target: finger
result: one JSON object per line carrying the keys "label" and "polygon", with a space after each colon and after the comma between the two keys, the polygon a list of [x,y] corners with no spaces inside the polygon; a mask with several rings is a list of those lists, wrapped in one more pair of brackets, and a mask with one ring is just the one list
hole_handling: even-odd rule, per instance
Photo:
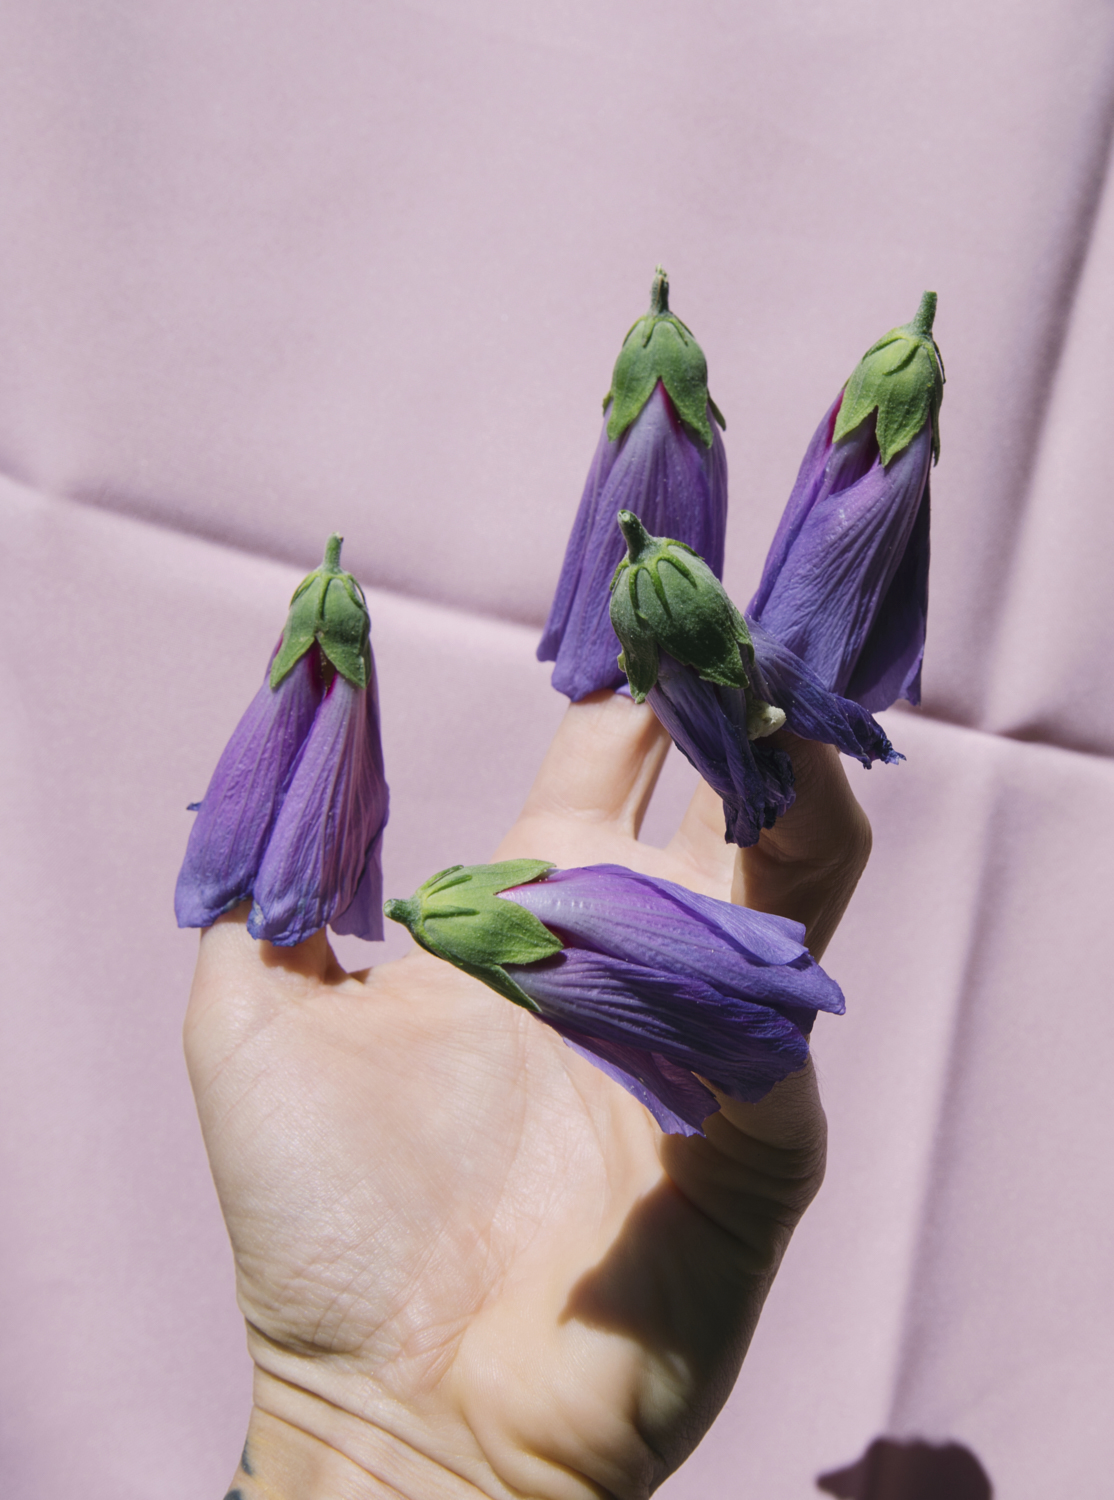
{"label": "finger", "polygon": [[681,1192],[710,1218],[749,1247],[754,1271],[774,1272],[794,1225],[822,1183],[825,1162],[826,1124],[811,1061],[802,1070],[785,1078],[758,1104],[743,1104],[718,1094],[721,1110],[705,1122],[705,1136],[664,1136],[659,1147],[664,1168]]}
{"label": "finger", "polygon": [[522,820],[554,816],[614,825],[624,835],[636,838],[671,742],[648,705],[636,705],[628,696],[604,691],[570,705],[543,761],[522,813]]}
{"label": "finger", "polygon": [[350,978],[335,959],[324,928],[302,943],[288,948],[251,938],[246,925],[251,903],[246,902],[201,933],[199,953],[185,1021],[184,1036],[187,1064],[197,1086],[199,1072],[215,1066],[279,1007],[305,999],[323,986],[341,984]]}
{"label": "finger", "polygon": [[796,799],[791,809],[769,830],[764,831],[755,846],[742,852],[742,903],[755,910],[771,912],[802,922],[806,928],[806,944],[818,959],[832,937],[867,862],[871,846],[871,827],[849,784],[839,754],[833,747],[801,739],[783,732],[771,741],[791,754],[795,778]]}
{"label": "finger", "polygon": [[728,891],[735,900],[735,885],[741,886],[741,877],[738,873],[740,852],[735,845],[726,841],[724,835],[725,821],[721,799],[706,782],[700,780],[676,833],[667,847],[667,853],[689,866],[693,873],[692,886],[722,898]]}

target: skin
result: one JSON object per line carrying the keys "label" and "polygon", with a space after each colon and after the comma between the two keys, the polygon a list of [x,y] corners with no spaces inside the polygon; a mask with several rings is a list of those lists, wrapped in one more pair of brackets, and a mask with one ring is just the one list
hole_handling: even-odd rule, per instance
{"label": "skin", "polygon": [[[241,1500],[361,1500],[371,1496],[634,1500],[649,1494],[691,1453],[729,1393],[787,1241],[822,1180],[826,1128],[811,1064],[754,1106],[725,1100],[701,1139],[664,1136],[639,1104],[534,1018],[423,951],[354,976],[338,967],[324,933],[286,950],[247,937],[245,906],[204,933],[185,1029],[186,1053],[212,1170],[234,1250],[238,1292],[256,1372],[249,1442],[229,1491]],[[647,707],[604,693],[570,707],[520,817],[492,857],[543,857],[562,867],[612,861],[804,922],[817,957],[836,928],[869,854],[870,830],[831,748],[779,736],[794,757],[797,805],[749,852],[724,844],[719,800],[702,786],[665,851],[637,843],[638,830],[669,743]]]}

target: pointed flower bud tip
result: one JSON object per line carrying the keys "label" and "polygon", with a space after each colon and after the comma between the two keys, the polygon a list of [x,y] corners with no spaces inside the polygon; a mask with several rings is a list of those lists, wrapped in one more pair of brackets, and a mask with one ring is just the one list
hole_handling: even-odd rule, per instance
{"label": "pointed flower bud tip", "polygon": [[669,313],[669,284],[668,275],[660,264],[655,267],[655,275],[651,289],[649,315],[654,316],[662,316]]}
{"label": "pointed flower bud tip", "polygon": [[648,549],[656,544],[656,539],[651,537],[635,514],[627,510],[619,510],[617,520],[627,546],[628,562],[634,562]]}
{"label": "pointed flower bud tip", "polygon": [[692,549],[672,539],[648,535],[638,517],[624,510],[618,519],[629,548],[627,559],[621,561],[612,580],[610,618],[623,649],[619,660],[636,701],[642,701],[657,681],[660,651],[693,668],[706,680],[726,686],[744,687],[749,683],[743,653],[750,654],[750,639],[745,623],[711,569]]}
{"label": "pointed flower bud tip", "polygon": [[931,422],[934,460],[939,458],[939,413],[945,376],[941,356],[932,334],[937,301],[936,292],[925,291],[913,321],[892,329],[868,350],[846,384],[833,432],[833,442],[840,442],[876,412],[876,438],[883,465],[888,465]]}
{"label": "pointed flower bud tip", "polygon": [[922,295],[921,302],[916,315],[909,327],[911,332],[921,337],[931,337],[932,333],[937,304],[937,294],[933,291],[925,291]]}
{"label": "pointed flower bud tip", "polygon": [[390,919],[410,929],[420,914],[414,901],[402,898],[392,898],[384,903],[384,914]]}
{"label": "pointed flower bud tip", "polygon": [[335,573],[340,573],[340,555],[344,538],[339,534],[335,533],[327,540],[322,567],[322,572]]}
{"label": "pointed flower bud tip", "polygon": [[669,309],[669,281],[665,270],[658,265],[652,285],[649,311],[630,328],[615,365],[611,386],[603,402],[605,412],[610,407],[607,431],[610,441],[617,441],[638,417],[660,381],[688,433],[706,448],[713,446],[709,412],[722,427],[723,419],[709,397],[706,359],[690,331]]}
{"label": "pointed flower bud tip", "polygon": [[322,565],[305,577],[293,595],[280,649],[272,665],[270,679],[271,687],[276,689],[297,663],[316,643],[331,666],[354,687],[367,688],[371,677],[370,624],[363,592],[355,578],[340,568],[340,553],[344,538],[335,532],[327,542]]}

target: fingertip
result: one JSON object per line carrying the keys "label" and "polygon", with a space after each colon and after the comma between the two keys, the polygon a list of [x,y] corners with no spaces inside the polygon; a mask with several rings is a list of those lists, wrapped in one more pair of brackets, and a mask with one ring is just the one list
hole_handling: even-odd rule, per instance
{"label": "fingertip", "polygon": [[214,1008],[227,1009],[230,1003],[246,1013],[273,1006],[278,996],[289,1000],[324,983],[336,983],[348,977],[334,956],[326,929],[321,929],[299,945],[284,947],[251,937],[246,925],[252,903],[245,901],[201,932],[197,961],[185,1018],[186,1051],[199,1024]]}

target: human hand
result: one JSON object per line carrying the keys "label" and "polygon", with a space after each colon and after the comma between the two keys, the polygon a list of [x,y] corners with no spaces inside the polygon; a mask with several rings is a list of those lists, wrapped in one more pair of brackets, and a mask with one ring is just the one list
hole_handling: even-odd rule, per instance
{"label": "human hand", "polygon": [[[256,1367],[254,1407],[243,1464],[233,1483],[244,1500],[480,1496],[570,1500],[647,1496],[693,1449],[729,1393],[789,1235],[823,1177],[824,1123],[811,1066],[785,1080],[758,1106],[723,1099],[702,1137],[663,1136],[642,1106],[529,1014],[420,950],[357,977],[339,969],[323,932],[296,948],[276,948],[246,935],[246,906],[204,933],[184,1039],[201,1122],[236,1261],[238,1294]],[[869,854],[869,828],[831,748],[790,739],[799,786],[797,804],[751,851],[724,844],[719,800],[702,785],[667,850],[637,843],[637,832],[669,743],[648,708],[607,693],[569,708],[520,818],[494,856],[543,858],[565,867],[611,861],[805,922],[817,956],[835,928]]]}

